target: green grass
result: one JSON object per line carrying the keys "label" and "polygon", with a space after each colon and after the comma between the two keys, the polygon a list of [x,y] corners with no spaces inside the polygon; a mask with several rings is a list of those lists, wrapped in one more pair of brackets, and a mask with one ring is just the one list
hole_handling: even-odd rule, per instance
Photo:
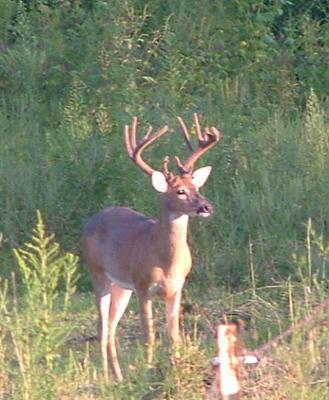
{"label": "green grass", "polygon": [[[30,241],[22,248],[14,250],[22,285],[18,288],[14,274],[11,281],[2,280],[0,290],[0,394],[3,399],[146,399],[202,399],[212,379],[211,358],[216,354],[214,332],[216,326],[225,315],[239,322],[241,328],[240,335],[247,348],[252,350],[279,334],[289,326],[308,316],[317,304],[321,303],[327,295],[325,285],[319,281],[309,262],[314,255],[327,262],[328,248],[323,252],[321,239],[316,236],[308,224],[306,250],[293,258],[300,275],[300,281],[293,283],[289,281],[265,287],[254,285],[247,289],[230,293],[208,282],[207,291],[195,283],[193,275],[183,295],[181,321],[182,343],[178,350],[180,355],[173,366],[170,362],[170,354],[165,335],[164,307],[160,301],[155,301],[155,314],[157,333],[154,367],[150,371],[146,365],[136,297],[131,303],[120,324],[117,336],[119,344],[121,362],[125,377],[124,383],[104,384],[96,335],[96,310],[92,293],[76,293],[78,273],[76,257],[69,253],[62,253],[52,234],[47,234],[41,215],[37,214],[37,224]],[[326,399],[328,395],[328,348],[326,319],[320,315],[319,321],[302,329],[296,329],[293,335],[268,354],[266,362],[254,367],[241,370],[241,380],[244,397],[254,399],[303,398]]]}
{"label": "green grass", "polygon": [[[249,347],[254,348],[310,312],[314,305],[322,301],[328,291],[329,150],[328,131],[328,9],[319,3],[296,2],[273,2],[240,0],[236,2],[154,1],[147,3],[141,0],[61,2],[0,0],[0,263],[1,273],[0,350],[0,398],[29,399],[181,399],[200,398],[211,373],[210,360],[215,351],[212,330],[224,311],[239,311],[249,322],[244,335]],[[198,111],[204,124],[219,126],[224,138],[201,162],[213,166],[213,173],[202,192],[214,203],[215,213],[210,220],[192,222],[193,270],[187,282],[183,304],[184,349],[181,364],[170,366],[165,340],[164,317],[161,304],[157,304],[158,342],[154,372],[147,371],[141,344],[136,299],[132,303],[120,327],[120,343],[122,362],[128,378],[124,383],[107,387],[102,380],[96,337],[96,314],[89,276],[81,259],[74,295],[65,284],[63,268],[48,262],[58,280],[52,293],[42,279],[29,286],[31,277],[12,249],[26,249],[22,243],[30,242],[36,211],[40,210],[48,232],[55,234],[59,259],[68,264],[68,254],[80,255],[79,239],[81,228],[89,217],[106,205],[125,205],[152,216],[158,215],[158,199],[147,178],[129,161],[123,145],[123,128],[135,114],[140,118],[139,134],[143,135],[149,124],[158,127],[168,123],[173,132],[144,153],[147,159],[155,168],[160,168],[164,155],[188,156],[175,119],[180,114],[191,127],[192,113]],[[287,350],[287,342],[278,349],[273,363],[242,374],[245,396],[253,399],[328,398],[326,327],[318,327],[311,341],[307,332],[296,332]],[[32,307],[27,298],[28,288],[36,306],[43,304],[37,296],[48,293],[47,307]],[[22,370],[24,356],[30,368]],[[62,300],[69,294],[66,309]]]}

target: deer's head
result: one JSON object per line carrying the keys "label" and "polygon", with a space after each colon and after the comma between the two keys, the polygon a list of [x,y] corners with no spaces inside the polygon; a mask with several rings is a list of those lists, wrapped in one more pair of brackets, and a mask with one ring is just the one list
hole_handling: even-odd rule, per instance
{"label": "deer's head", "polygon": [[177,215],[185,214],[191,216],[196,215],[206,217],[212,214],[213,208],[211,204],[199,193],[199,189],[205,184],[211,171],[211,167],[207,166],[194,170],[194,165],[198,158],[199,158],[220,140],[221,135],[218,129],[214,127],[206,128],[202,133],[198,115],[194,113],[194,118],[195,128],[199,143],[198,148],[194,150],[190,138],[188,130],[182,118],[177,117],[182,130],[186,144],[191,152],[190,156],[184,164],[177,156],[175,158],[179,174],[173,174],[169,169],[169,156],[165,157],[162,172],[155,170],[142,159],[141,154],[144,149],[168,131],[168,127],[164,126],[152,135],[152,128],[150,127],[147,133],[139,143],[136,143],[137,117],[134,117],[130,126],[125,126],[125,141],[128,153],[133,162],[138,166],[146,173],[152,177],[152,184],[155,189],[162,194],[163,202],[170,213]]}

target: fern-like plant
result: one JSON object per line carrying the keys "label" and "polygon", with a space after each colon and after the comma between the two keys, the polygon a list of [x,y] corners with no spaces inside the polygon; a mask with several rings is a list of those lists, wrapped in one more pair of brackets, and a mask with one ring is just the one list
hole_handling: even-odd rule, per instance
{"label": "fern-like plant", "polygon": [[21,396],[25,399],[48,398],[54,394],[56,383],[56,372],[60,363],[60,350],[72,327],[67,321],[69,300],[76,290],[78,257],[70,253],[62,254],[58,244],[54,239],[54,235],[46,233],[46,229],[40,212],[38,210],[36,226],[33,230],[31,241],[21,248],[14,250],[21,277],[23,294],[17,295],[16,284],[14,274],[12,281],[12,294],[8,288],[8,282],[4,282],[0,290],[0,328],[6,331],[11,339],[11,343],[19,369],[14,375],[21,388]]}

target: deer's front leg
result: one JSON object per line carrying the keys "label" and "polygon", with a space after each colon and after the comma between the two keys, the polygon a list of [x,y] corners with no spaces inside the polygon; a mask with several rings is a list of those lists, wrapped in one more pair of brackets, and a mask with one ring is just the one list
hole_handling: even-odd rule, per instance
{"label": "deer's front leg", "polygon": [[140,310],[143,329],[145,335],[147,350],[147,362],[148,366],[152,366],[153,352],[153,348],[155,340],[154,328],[154,324],[152,310],[152,301],[144,295],[139,295]]}
{"label": "deer's front leg", "polygon": [[168,336],[172,346],[171,351],[171,356],[170,358],[172,363],[174,366],[180,357],[179,350],[177,344],[179,344],[180,337],[179,330],[179,318],[180,310],[181,290],[180,290],[170,296],[166,296],[166,310],[167,328]]}
{"label": "deer's front leg", "polygon": [[175,294],[167,295],[166,300],[166,311],[167,329],[169,340],[174,344],[178,342],[180,337],[179,334],[179,318],[180,308],[181,294],[181,290],[178,290]]}

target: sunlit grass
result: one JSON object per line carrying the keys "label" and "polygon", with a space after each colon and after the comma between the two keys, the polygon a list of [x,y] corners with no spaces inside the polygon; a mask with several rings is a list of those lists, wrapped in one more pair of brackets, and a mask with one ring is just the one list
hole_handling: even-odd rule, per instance
{"label": "sunlit grass", "polygon": [[[216,353],[214,333],[216,325],[226,317],[239,323],[241,338],[249,350],[256,349],[289,327],[308,316],[317,305],[323,301],[326,295],[325,284],[318,282],[315,274],[309,287],[308,270],[303,269],[312,247],[313,255],[319,245],[316,237],[310,238],[310,244],[296,261],[296,267],[300,269],[301,281],[294,283],[289,281],[266,287],[257,286],[231,293],[209,286],[207,292],[192,283],[186,289],[182,305],[181,321],[182,343],[176,350],[173,364],[165,333],[164,309],[161,302],[155,301],[155,316],[157,332],[154,366],[151,370],[147,368],[136,300],[134,298],[120,324],[117,336],[125,379],[123,383],[104,383],[96,334],[96,312],[93,293],[74,293],[76,286],[76,262],[73,255],[61,255],[52,235],[47,234],[40,213],[38,219],[30,244],[16,251],[17,261],[23,276],[21,292],[19,298],[15,280],[1,282],[0,301],[0,394],[2,398],[25,399],[172,399],[202,399],[209,388],[212,378],[211,359]],[[328,393],[328,327],[325,313],[315,316],[312,324],[296,331],[266,355],[261,365],[241,370],[241,383],[245,398],[255,399],[306,398],[325,400]]]}

